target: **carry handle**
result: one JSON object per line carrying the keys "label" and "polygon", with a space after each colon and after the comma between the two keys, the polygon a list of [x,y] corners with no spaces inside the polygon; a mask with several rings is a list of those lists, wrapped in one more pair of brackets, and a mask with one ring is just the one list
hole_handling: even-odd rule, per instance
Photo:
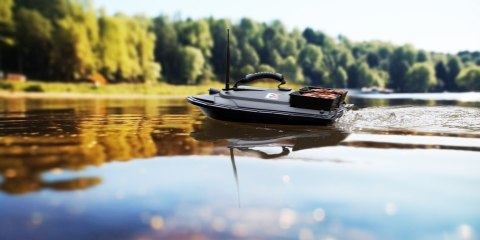
{"label": "carry handle", "polygon": [[249,74],[247,75],[243,78],[235,82],[234,87],[234,88],[238,87],[239,84],[244,84],[252,82],[259,79],[273,79],[278,81],[279,83],[280,81],[279,89],[281,84],[282,85],[286,83],[286,81],[282,74],[278,73],[268,72],[259,72],[257,73]]}

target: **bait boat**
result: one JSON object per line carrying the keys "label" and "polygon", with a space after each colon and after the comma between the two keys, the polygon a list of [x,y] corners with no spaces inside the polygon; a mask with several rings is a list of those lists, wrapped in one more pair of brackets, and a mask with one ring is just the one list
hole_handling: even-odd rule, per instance
{"label": "bait boat", "polygon": [[[353,104],[348,104],[344,103],[347,92],[347,90],[316,87],[305,87],[296,91],[281,86],[286,84],[286,80],[282,74],[270,72],[262,72],[249,74],[234,83],[233,87],[230,87],[229,72],[229,60],[230,56],[228,44],[229,40],[227,40],[227,58],[226,71],[225,88],[221,90],[210,88],[208,94],[204,94],[187,97],[187,101],[192,104],[198,106],[205,115],[214,119],[226,121],[294,125],[324,125],[332,123],[350,109],[353,108]],[[265,88],[241,85],[256,81],[261,79],[267,79],[276,81],[279,83],[277,88]],[[229,38],[229,32],[227,32],[227,39]]]}

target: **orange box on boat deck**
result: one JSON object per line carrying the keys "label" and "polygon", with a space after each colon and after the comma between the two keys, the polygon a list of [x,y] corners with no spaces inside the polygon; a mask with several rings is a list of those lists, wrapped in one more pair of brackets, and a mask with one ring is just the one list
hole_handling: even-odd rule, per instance
{"label": "orange box on boat deck", "polygon": [[320,110],[325,110],[329,111],[338,107],[345,99],[346,95],[348,91],[340,89],[325,88],[317,87],[305,87],[297,91],[290,93],[290,106],[293,107],[313,109]]}

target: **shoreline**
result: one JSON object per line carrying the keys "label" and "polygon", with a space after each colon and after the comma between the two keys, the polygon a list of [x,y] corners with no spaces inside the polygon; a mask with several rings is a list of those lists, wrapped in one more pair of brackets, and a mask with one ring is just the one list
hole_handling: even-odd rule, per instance
{"label": "shoreline", "polygon": [[[174,99],[185,98],[193,94],[158,94],[150,93],[146,94],[138,93],[78,93],[70,92],[66,93],[56,92],[14,92],[0,91],[0,99],[17,99],[21,98],[28,99]],[[427,93],[404,93],[382,94],[363,94],[353,91],[352,90],[348,97],[368,99],[406,99],[429,100],[440,100],[466,102],[480,102],[480,92],[457,92]]]}
{"label": "shoreline", "polygon": [[33,93],[25,92],[0,92],[0,99],[14,99],[18,98],[35,99],[163,99],[184,98],[189,95],[171,95],[149,94],[137,94],[133,93],[121,94],[112,94],[104,93],[100,94],[88,93],[59,93],[43,92],[41,93],[37,92]]}

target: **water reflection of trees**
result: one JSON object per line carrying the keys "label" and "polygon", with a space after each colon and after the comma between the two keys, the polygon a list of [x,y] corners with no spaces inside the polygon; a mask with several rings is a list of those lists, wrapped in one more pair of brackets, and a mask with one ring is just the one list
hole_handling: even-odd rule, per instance
{"label": "water reflection of trees", "polygon": [[[189,134],[198,122],[193,109],[184,105],[172,104],[150,100],[146,100],[132,104],[127,101],[99,100],[87,101],[82,105],[75,102],[60,104],[54,101],[55,109],[49,109],[50,105],[42,101],[29,102],[23,99],[24,108],[17,98],[14,105],[5,99],[0,110],[0,173],[3,178],[0,186],[1,190],[11,194],[26,193],[43,189],[60,190],[73,190],[87,188],[99,184],[102,180],[96,177],[88,178],[79,178],[53,182],[45,182],[42,178],[42,174],[62,170],[80,170],[90,166],[97,166],[113,161],[126,161],[156,156],[175,155],[208,154],[214,143],[198,142],[190,138]],[[16,111],[11,111],[11,105],[15,106]]]}

